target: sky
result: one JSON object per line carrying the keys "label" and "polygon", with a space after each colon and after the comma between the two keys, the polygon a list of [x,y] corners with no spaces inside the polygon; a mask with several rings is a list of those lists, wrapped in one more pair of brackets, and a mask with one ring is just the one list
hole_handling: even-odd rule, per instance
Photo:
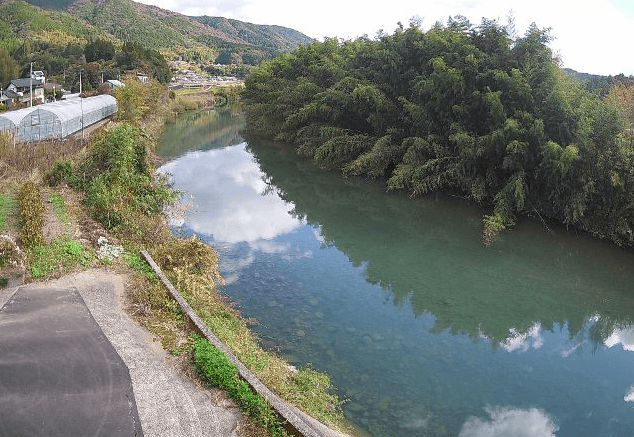
{"label": "sky", "polygon": [[536,23],[539,28],[552,28],[551,34],[555,39],[549,44],[554,53],[560,56],[563,66],[582,72],[605,75],[634,75],[634,59],[631,55],[634,41],[634,0],[417,0],[389,0],[380,2],[376,0],[325,0],[306,2],[290,0],[140,0],[141,3],[152,4],[162,8],[192,16],[204,15],[225,17],[253,23],[285,26],[299,31],[320,41],[325,37],[352,39],[364,35],[374,37],[380,29],[391,34],[400,22],[407,28],[412,17],[419,17],[422,21],[422,29],[427,30],[437,21],[445,22],[449,16],[463,15],[475,24],[479,24],[483,18],[496,19],[505,26],[509,14],[513,14],[516,31],[522,36],[531,23]]}

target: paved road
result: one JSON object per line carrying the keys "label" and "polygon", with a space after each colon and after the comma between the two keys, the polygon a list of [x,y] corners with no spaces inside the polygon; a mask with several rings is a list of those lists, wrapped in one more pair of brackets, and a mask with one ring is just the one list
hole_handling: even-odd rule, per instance
{"label": "paved road", "polygon": [[236,428],[240,413],[236,410],[214,406],[205,392],[199,390],[189,381],[179,376],[165,361],[165,353],[153,343],[151,334],[133,322],[121,309],[124,277],[97,270],[90,270],[49,283],[24,286],[17,289],[0,290],[0,436],[137,436],[183,437],[209,436],[236,437]]}

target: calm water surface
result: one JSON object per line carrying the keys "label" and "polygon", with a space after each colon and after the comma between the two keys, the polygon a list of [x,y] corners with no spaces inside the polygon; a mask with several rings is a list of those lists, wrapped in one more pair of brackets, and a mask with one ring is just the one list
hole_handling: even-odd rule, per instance
{"label": "calm water surface", "polygon": [[299,160],[282,145],[243,140],[239,134],[244,119],[227,112],[208,111],[191,115],[172,124],[163,138],[161,154],[170,160],[160,170],[173,174],[176,187],[192,197],[195,205],[178,229],[185,234],[195,233],[218,248],[227,285],[222,290],[238,303],[244,314],[259,321],[254,329],[294,365],[311,365],[329,374],[345,402],[345,415],[369,436],[631,436],[634,429],[634,255],[598,241],[554,227],[524,220],[488,249],[481,242],[483,210],[462,200],[431,197],[414,200],[400,194],[386,193],[380,184],[340,176]]}

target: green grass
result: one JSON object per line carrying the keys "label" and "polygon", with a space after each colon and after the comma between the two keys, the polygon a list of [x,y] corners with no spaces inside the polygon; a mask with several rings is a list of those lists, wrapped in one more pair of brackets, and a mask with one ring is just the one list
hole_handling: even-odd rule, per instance
{"label": "green grass", "polygon": [[67,214],[65,208],[65,203],[63,197],[56,193],[52,193],[49,197],[49,200],[52,204],[57,217],[62,223],[66,224],[70,224],[70,219]]}
{"label": "green grass", "polygon": [[18,204],[17,200],[5,193],[0,193],[0,231],[8,229],[8,224],[10,217],[16,213]]}
{"label": "green grass", "polygon": [[158,278],[157,277],[154,271],[151,267],[141,256],[137,254],[132,253],[125,255],[129,266],[135,270],[139,272],[150,279]]}
{"label": "green grass", "polygon": [[62,273],[65,273],[80,265],[84,267],[88,266],[95,257],[95,252],[90,248],[84,247],[81,243],[71,240],[67,237],[61,237],[48,244],[39,244],[32,247],[29,251],[31,274],[34,279],[43,278],[48,277],[53,271],[58,270]]}
{"label": "green grass", "polygon": [[191,94],[195,94],[200,92],[200,89],[196,88],[180,88],[182,89],[178,89],[174,90],[175,95],[179,96]]}
{"label": "green grass", "polygon": [[203,382],[212,387],[218,387],[224,389],[242,408],[246,412],[254,418],[271,432],[271,436],[280,437],[288,435],[284,429],[281,420],[265,399],[251,388],[247,382],[240,378],[236,364],[232,363],[224,353],[207,340],[200,338],[193,344],[193,361],[196,372]]}

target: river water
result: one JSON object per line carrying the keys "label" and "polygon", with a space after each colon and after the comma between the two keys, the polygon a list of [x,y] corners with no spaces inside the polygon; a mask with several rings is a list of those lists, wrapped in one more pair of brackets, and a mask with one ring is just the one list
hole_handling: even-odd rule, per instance
{"label": "river water", "polygon": [[245,316],[257,321],[254,330],[294,365],[311,365],[329,374],[344,403],[345,415],[361,432],[370,436],[634,436],[634,254],[540,221],[522,220],[489,248],[481,242],[483,210],[461,199],[433,196],[413,200],[400,193],[386,193],[382,185],[316,168],[312,163],[300,160],[282,145],[241,138],[244,119],[228,110],[190,114],[168,126],[159,152],[167,161],[159,171],[172,173],[175,184],[195,204],[183,222],[174,225],[184,236],[194,233],[217,248],[226,285],[221,290],[233,299]]}

